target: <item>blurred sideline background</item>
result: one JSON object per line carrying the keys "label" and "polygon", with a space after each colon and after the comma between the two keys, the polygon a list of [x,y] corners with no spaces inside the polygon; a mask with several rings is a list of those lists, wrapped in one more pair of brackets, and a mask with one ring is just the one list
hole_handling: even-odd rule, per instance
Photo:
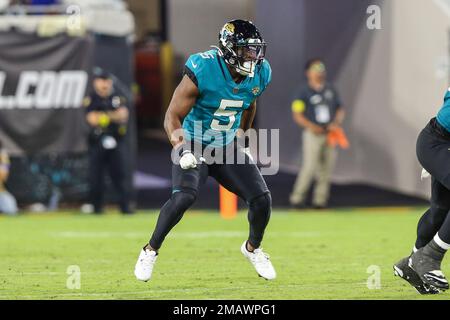
{"label": "blurred sideline background", "polygon": [[[266,178],[276,207],[288,207],[288,199],[301,159],[301,130],[293,123],[290,106],[294,91],[303,81],[303,64],[309,57],[323,57],[328,67],[328,77],[337,87],[347,113],[344,127],[352,144],[349,150],[339,152],[331,193],[330,206],[377,206],[425,204],[429,193],[429,181],[420,181],[420,168],[415,153],[416,136],[439,108],[450,79],[450,0],[398,0],[394,1],[316,0],[231,0],[227,1],[211,0],[101,0],[39,1],[0,1],[0,138],[11,155],[12,163],[8,187],[23,208],[34,203],[75,207],[86,201],[88,189],[86,147],[87,128],[81,99],[89,91],[92,66],[99,66],[114,73],[116,88],[131,99],[130,126],[127,135],[129,187],[134,190],[134,201],[138,208],[160,207],[170,195],[171,177],[170,147],[162,126],[165,111],[174,88],[180,79],[183,63],[191,53],[203,51],[216,44],[218,31],[227,20],[238,18],[254,20],[268,44],[267,57],[273,68],[273,81],[259,102],[256,124],[257,128],[280,128],[280,173]],[[201,191],[196,207],[219,208],[218,185],[210,178]],[[373,3],[381,8],[381,30],[369,30],[366,25],[368,14],[365,9]],[[23,92],[27,82],[35,84],[30,92]],[[114,191],[109,187],[109,202],[115,199]]]}

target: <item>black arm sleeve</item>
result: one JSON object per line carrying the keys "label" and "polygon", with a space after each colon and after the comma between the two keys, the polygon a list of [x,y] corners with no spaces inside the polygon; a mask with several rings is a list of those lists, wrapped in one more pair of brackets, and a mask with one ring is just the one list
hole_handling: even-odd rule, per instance
{"label": "black arm sleeve", "polygon": [[184,68],[183,75],[187,75],[193,82],[198,88],[198,81],[195,75],[191,69],[188,68],[190,67],[184,66]]}

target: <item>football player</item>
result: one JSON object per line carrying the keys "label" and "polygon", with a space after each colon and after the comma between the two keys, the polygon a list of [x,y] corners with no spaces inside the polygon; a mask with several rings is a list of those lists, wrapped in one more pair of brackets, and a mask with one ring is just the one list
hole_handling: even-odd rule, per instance
{"label": "football player", "polygon": [[449,213],[450,205],[450,87],[444,98],[444,103],[436,117],[431,119],[427,125],[421,132],[417,141],[416,150],[418,159],[422,166],[431,176],[431,205],[418,222],[416,243],[410,256],[404,258],[394,265],[394,273],[406,280],[422,294],[432,294],[449,289],[449,284],[441,269],[441,263],[446,252],[450,247],[450,217]]}
{"label": "football player", "polygon": [[[158,256],[158,252],[167,234],[181,219],[185,211],[195,202],[199,187],[209,175],[216,179],[220,184],[246,201],[248,205],[249,237],[241,246],[241,252],[251,263],[261,277],[269,280],[276,278],[276,273],[267,254],[260,247],[264,232],[271,214],[271,194],[258,168],[243,148],[235,143],[237,129],[247,130],[251,128],[256,110],[256,102],[271,80],[271,67],[264,57],[266,44],[258,30],[252,22],[241,20],[232,20],[225,24],[219,33],[219,44],[211,50],[191,55],[185,64],[184,75],[175,91],[165,116],[164,126],[169,139],[180,158],[178,163],[174,163],[172,169],[172,195],[161,209],[156,226],[150,240],[141,251],[135,267],[135,275],[138,280],[147,281],[151,278],[153,268]],[[240,158],[246,159],[244,164],[238,164],[227,160]],[[208,161],[207,154],[219,158],[225,161]],[[180,128],[183,133],[180,138]]]}

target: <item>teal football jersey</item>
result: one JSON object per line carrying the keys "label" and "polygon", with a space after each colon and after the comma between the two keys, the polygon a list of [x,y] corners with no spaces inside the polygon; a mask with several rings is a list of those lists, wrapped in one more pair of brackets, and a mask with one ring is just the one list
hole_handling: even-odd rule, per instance
{"label": "teal football jersey", "polygon": [[437,121],[445,128],[450,132],[450,88],[449,88],[444,98],[444,103],[437,115]]}
{"label": "teal football jersey", "polygon": [[182,123],[186,139],[215,147],[220,147],[232,142],[240,125],[241,117],[244,110],[248,109],[252,102],[261,95],[271,80],[271,69],[267,60],[263,60],[255,69],[253,78],[248,76],[239,84],[233,81],[232,77],[224,61],[218,54],[217,50],[213,49],[205,52],[191,55],[185,65],[196,76],[199,95],[195,104]]}

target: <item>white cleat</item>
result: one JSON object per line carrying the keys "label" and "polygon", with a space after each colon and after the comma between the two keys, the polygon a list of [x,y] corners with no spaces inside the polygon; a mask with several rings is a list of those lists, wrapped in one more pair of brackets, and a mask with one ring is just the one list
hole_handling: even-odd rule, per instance
{"label": "white cleat", "polygon": [[267,280],[272,280],[276,278],[276,273],[274,268],[267,254],[263,252],[261,248],[256,248],[253,252],[249,252],[246,247],[247,241],[245,241],[241,247],[241,251],[244,256],[249,260],[256,270],[259,276]]}
{"label": "white cleat", "polygon": [[157,259],[157,255],[158,255],[156,251],[146,249],[142,249],[136,264],[135,267],[134,273],[137,279],[143,281],[147,282],[146,281],[150,280],[152,273],[154,265]]}

